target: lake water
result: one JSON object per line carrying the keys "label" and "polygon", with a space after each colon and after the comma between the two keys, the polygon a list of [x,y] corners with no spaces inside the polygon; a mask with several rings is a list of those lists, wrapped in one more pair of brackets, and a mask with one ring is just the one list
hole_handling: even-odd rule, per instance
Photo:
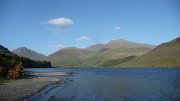
{"label": "lake water", "polygon": [[34,96],[24,100],[37,101],[92,101],[180,101],[180,68],[124,68],[47,68],[45,69],[26,69],[27,71],[40,72],[54,72],[61,71],[74,72],[75,74],[68,76],[51,76],[54,77],[63,78],[65,82],[59,84],[51,85],[44,89]]}

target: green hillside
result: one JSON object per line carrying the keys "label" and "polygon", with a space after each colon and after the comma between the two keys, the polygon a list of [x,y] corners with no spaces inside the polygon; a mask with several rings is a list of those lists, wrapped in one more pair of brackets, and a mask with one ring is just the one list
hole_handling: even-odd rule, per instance
{"label": "green hillside", "polygon": [[144,55],[134,59],[128,62],[118,65],[116,66],[123,67],[180,67],[180,37],[177,38],[169,42],[164,43],[158,46],[151,51],[146,54],[144,54]]}
{"label": "green hillside", "polygon": [[70,47],[63,49],[54,53],[50,55],[49,55],[47,60],[48,60],[49,62],[50,60],[53,65],[54,66],[58,66],[62,67],[67,66],[76,66],[80,64],[81,62],[81,57],[83,53],[82,50],[79,49],[74,47]]}
{"label": "green hillside", "polygon": [[128,57],[118,59],[114,59],[106,61],[102,64],[99,66],[106,67],[111,67],[124,63],[133,59],[137,57],[138,56],[126,56]]}

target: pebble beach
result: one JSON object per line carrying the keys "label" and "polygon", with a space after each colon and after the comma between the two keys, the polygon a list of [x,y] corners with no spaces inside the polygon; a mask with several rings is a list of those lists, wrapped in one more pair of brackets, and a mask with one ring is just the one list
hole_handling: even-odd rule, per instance
{"label": "pebble beach", "polygon": [[[32,74],[36,76],[33,77],[24,79],[10,80],[6,80],[0,81],[0,101],[14,101],[21,100],[21,99],[29,97],[34,95],[44,88],[51,84],[54,84],[61,81],[61,79],[55,78],[46,77],[45,75],[52,75],[52,73],[48,74],[49,73],[44,73],[43,76],[38,74],[38,75],[36,74]],[[61,73],[58,73],[59,76]],[[65,74],[63,73],[62,73],[63,76]]]}

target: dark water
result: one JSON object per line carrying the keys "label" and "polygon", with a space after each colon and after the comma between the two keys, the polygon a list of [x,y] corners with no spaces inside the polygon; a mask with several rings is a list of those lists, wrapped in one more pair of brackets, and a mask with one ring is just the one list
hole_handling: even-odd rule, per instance
{"label": "dark water", "polygon": [[76,73],[70,76],[55,76],[53,77],[63,78],[65,82],[54,85],[51,85],[40,92],[34,96],[30,98],[24,100],[37,101],[35,100],[42,101],[180,101],[180,68],[124,68],[82,68],[84,69],[76,68],[61,69],[59,68],[53,68],[49,69],[27,69],[28,71],[39,72],[52,72],[63,71],[74,72]]}

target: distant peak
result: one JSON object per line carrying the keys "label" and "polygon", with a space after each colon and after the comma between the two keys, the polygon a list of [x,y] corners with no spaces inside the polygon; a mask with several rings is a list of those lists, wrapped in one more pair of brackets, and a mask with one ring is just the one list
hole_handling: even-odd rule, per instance
{"label": "distant peak", "polygon": [[77,47],[71,46],[72,47],[67,47],[63,49],[79,49]]}
{"label": "distant peak", "polygon": [[23,49],[30,50],[26,47],[20,47],[18,48],[16,49]]}
{"label": "distant peak", "polygon": [[94,44],[96,45],[92,45],[84,49],[87,49],[92,51],[96,51],[100,50],[105,47],[105,44]]}
{"label": "distant peak", "polygon": [[93,45],[92,45],[88,47],[87,48],[100,47],[104,47],[105,44],[95,44]]}
{"label": "distant peak", "polygon": [[37,53],[36,51],[29,49],[25,47],[20,47],[14,50],[12,50],[12,52],[20,56],[26,57],[33,60],[40,60],[46,57],[44,56],[46,55],[40,54],[42,53]]}
{"label": "distant peak", "polygon": [[110,44],[108,45],[113,44],[121,44],[130,43],[134,43],[136,42],[132,42],[127,40],[122,39],[118,39],[116,40],[112,40],[107,43],[107,45]]}
{"label": "distant peak", "polygon": [[112,40],[108,42],[108,44],[120,42],[132,42],[127,40],[122,39],[118,39],[116,40]]}

